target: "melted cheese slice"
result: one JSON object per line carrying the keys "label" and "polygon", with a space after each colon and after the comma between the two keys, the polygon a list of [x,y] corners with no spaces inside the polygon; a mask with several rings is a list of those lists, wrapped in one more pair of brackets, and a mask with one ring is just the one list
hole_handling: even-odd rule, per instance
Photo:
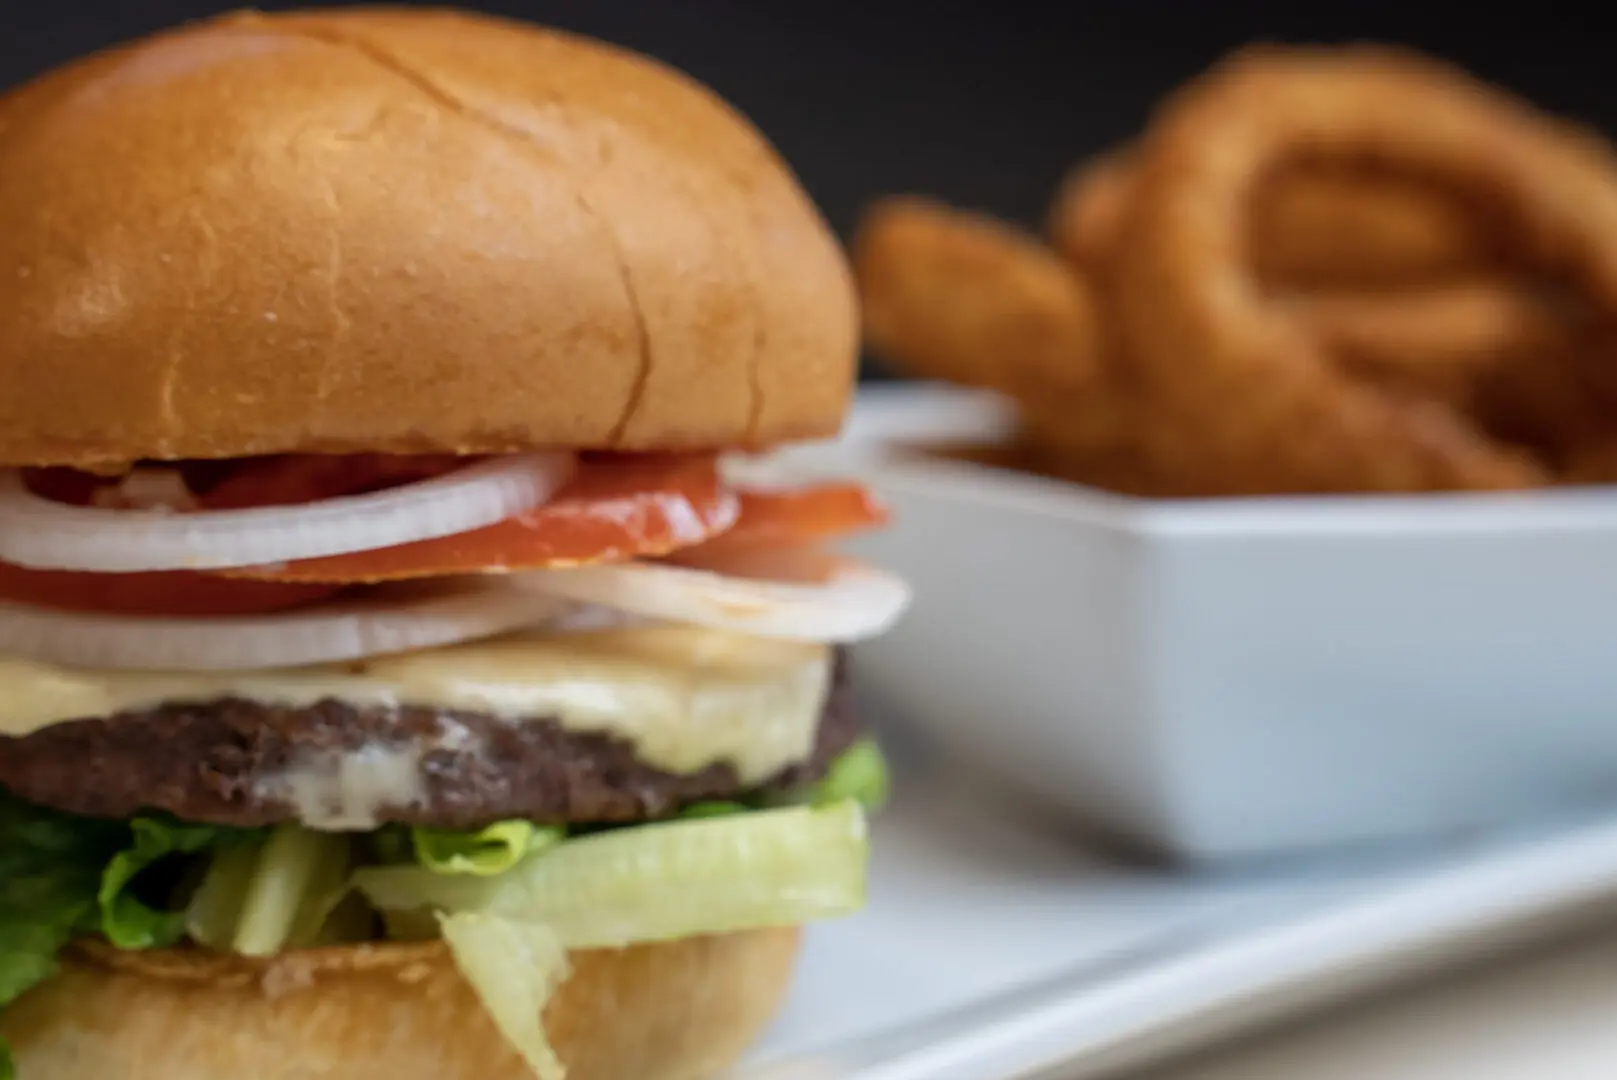
{"label": "melted cheese slice", "polygon": [[[0,656],[0,736],[19,737],[65,721],[231,698],[294,709],[333,699],[362,707],[416,706],[491,715],[515,723],[549,717],[571,732],[608,732],[632,744],[641,762],[672,773],[692,773],[714,763],[731,763],[744,783],[756,783],[810,755],[829,688],[832,655],[826,646],[774,641],[680,625],[644,625],[561,635],[530,633],[359,662],[257,672],[132,672],[71,668]],[[377,760],[378,781],[405,769]]]}

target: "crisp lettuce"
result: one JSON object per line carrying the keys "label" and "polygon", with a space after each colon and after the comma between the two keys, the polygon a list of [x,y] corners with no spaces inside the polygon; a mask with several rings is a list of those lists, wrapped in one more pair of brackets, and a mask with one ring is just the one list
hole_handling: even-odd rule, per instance
{"label": "crisp lettuce", "polygon": [[798,806],[711,818],[681,819],[595,832],[528,856],[505,874],[487,877],[441,874],[417,865],[364,867],[354,874],[354,886],[380,911],[484,912],[552,926],[569,948],[613,947],[763,926],[796,924],[846,913],[863,904],[868,847],[866,820],[862,808],[852,800],[825,807]]}
{"label": "crisp lettuce", "polygon": [[525,857],[561,842],[566,836],[565,828],[557,826],[540,826],[524,821],[504,821],[473,831],[449,831],[417,827],[412,830],[412,843],[416,861],[428,870],[442,874],[497,875],[509,870]]}
{"label": "crisp lettuce", "polygon": [[[0,794],[0,1009],[56,972],[56,956],[72,937],[94,929],[101,866],[118,850],[119,838],[116,828],[98,824],[76,829],[63,818]],[[7,1046],[0,1040],[0,1080],[13,1080],[14,1069]]]}
{"label": "crisp lettuce", "polygon": [[825,806],[804,806],[660,822],[598,832],[531,854],[499,875],[443,874],[422,866],[395,865],[361,869],[354,885],[384,914],[437,915],[442,936],[461,971],[506,1039],[521,1053],[539,1080],[561,1080],[562,1070],[544,1030],[542,1014],[549,997],[566,974],[568,949],[615,947],[772,926],[785,926],[849,914],[864,905],[868,848],[865,814],[856,800]]}
{"label": "crisp lettuce", "polygon": [[555,932],[543,923],[513,919],[485,912],[465,912],[440,916],[440,933],[468,984],[472,986],[502,1036],[518,1051],[538,1080],[565,1080],[565,1069],[550,1043],[543,1022],[543,1013],[552,995],[569,973],[567,948]]}
{"label": "crisp lettuce", "polygon": [[135,887],[138,878],[170,859],[201,854],[214,855],[227,848],[244,845],[249,835],[239,830],[140,817],[130,823],[131,843],[105,864],[97,894],[101,931],[115,947],[134,950],[170,946],[185,935],[185,913],[175,907],[176,891],[171,888],[151,902],[141,896]]}
{"label": "crisp lettuce", "polygon": [[[370,936],[377,908],[390,929],[437,933],[430,909],[446,918],[443,933],[482,992],[501,980],[540,977],[490,968],[490,945],[521,941],[526,953],[657,939],[822,918],[853,910],[862,902],[866,851],[863,811],[878,809],[887,798],[888,772],[875,741],[861,740],[836,760],[821,783],[769,802],[714,801],[690,806],[674,822],[568,829],[510,820],[467,832],[393,826],[360,835],[318,834],[291,824],[272,830],[244,830],[185,823],[154,815],[113,823],[40,808],[0,791],[0,1009],[55,972],[59,951],[75,937],[97,934],[126,949],[165,947],[186,936],[210,947],[256,954]],[[528,1030],[515,1040],[532,1063],[542,1052]],[[15,1080],[7,1048],[0,1042],[0,1080]],[[547,988],[523,983],[530,1005]]]}
{"label": "crisp lettuce", "polygon": [[276,827],[264,837],[218,852],[182,915],[187,932],[193,939],[209,947],[250,956],[266,956],[327,941],[330,920],[349,893],[348,878],[354,866],[355,841],[351,835],[313,831],[291,822]]}
{"label": "crisp lettuce", "polygon": [[696,819],[728,816],[751,811],[755,808],[743,803],[727,801],[708,801],[693,804],[682,810],[677,817],[684,819]]}
{"label": "crisp lettuce", "polygon": [[[0,1009],[55,973],[59,951],[74,937],[98,932],[122,947],[141,948],[173,942],[183,931],[183,918],[177,912],[168,889],[183,878],[184,867],[170,864],[200,860],[243,835],[240,831],[182,824],[148,816],[127,822],[107,822],[43,809],[0,791]],[[0,1080],[10,1080],[13,1072],[6,1048],[0,1043]]]}
{"label": "crisp lettuce", "polygon": [[822,781],[811,790],[809,802],[814,806],[827,806],[851,799],[873,813],[886,804],[890,794],[890,777],[887,763],[878,743],[872,738],[867,737],[858,741],[834,760]]}

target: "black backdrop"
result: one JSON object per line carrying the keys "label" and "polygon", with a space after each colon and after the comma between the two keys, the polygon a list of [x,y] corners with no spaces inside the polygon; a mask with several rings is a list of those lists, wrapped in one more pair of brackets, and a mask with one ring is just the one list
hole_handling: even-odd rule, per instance
{"label": "black backdrop", "polygon": [[[775,140],[839,229],[846,231],[867,198],[891,191],[926,191],[1028,222],[1037,220],[1065,164],[1136,130],[1154,99],[1229,48],[1246,41],[1371,39],[1404,42],[1445,56],[1558,110],[1617,132],[1617,22],[1594,5],[1387,2],[1067,3],[1055,0],[961,4],[921,0],[652,0],[645,2],[515,0],[471,5],[584,31],[663,57],[709,83],[749,113]],[[142,32],[233,7],[199,0],[0,0],[0,84],[11,84],[74,54]]]}

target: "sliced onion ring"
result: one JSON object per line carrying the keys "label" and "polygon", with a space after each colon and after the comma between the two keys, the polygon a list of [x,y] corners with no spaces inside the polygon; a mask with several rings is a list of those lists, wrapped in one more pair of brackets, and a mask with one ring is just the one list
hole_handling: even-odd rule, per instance
{"label": "sliced onion ring", "polygon": [[176,618],[86,614],[15,603],[0,603],[0,653],[49,663],[96,668],[139,670],[260,670],[348,660],[452,644],[565,619],[575,608],[564,600],[538,595],[495,578],[472,578],[381,588],[366,596],[268,616]]}
{"label": "sliced onion ring", "polygon": [[545,503],[572,475],[576,459],[569,453],[495,457],[438,477],[362,495],[338,497],[305,504],[195,513],[97,508],[59,503],[31,492],[17,470],[0,471],[0,559],[31,568],[110,572],[228,569],[363,551],[451,535],[486,526]]}
{"label": "sliced onion ring", "polygon": [[777,553],[770,560],[771,579],[757,576],[764,564],[737,565],[734,573],[720,572],[718,560],[711,560],[707,568],[643,562],[530,572],[517,576],[523,585],[544,594],[639,615],[765,637],[828,643],[852,642],[880,635],[894,623],[909,605],[910,589],[900,578],[853,559],[814,553],[807,567],[787,565],[794,555]]}

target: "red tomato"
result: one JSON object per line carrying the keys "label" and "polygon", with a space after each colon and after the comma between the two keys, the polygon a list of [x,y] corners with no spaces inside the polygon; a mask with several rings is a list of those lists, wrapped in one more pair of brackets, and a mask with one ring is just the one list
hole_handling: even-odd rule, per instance
{"label": "red tomato", "polygon": [[[241,614],[279,610],[322,599],[345,585],[466,573],[531,569],[669,556],[696,561],[766,548],[801,546],[886,524],[888,512],[865,488],[855,484],[823,484],[795,490],[731,492],[722,484],[715,454],[584,455],[572,480],[549,503],[496,524],[451,536],[368,551],[294,561],[283,565],[201,573],[97,574],[0,568],[0,597],[79,610],[152,614]],[[358,454],[271,457],[227,462],[188,462],[178,465],[203,511],[292,504],[380,489],[437,476],[467,462],[448,455],[401,456]],[[87,502],[104,480],[60,469],[38,474],[35,489],[64,501]]]}
{"label": "red tomato", "polygon": [[362,552],[296,561],[283,566],[226,571],[224,575],[287,582],[370,582],[494,570],[515,570],[563,566],[655,556],[698,543],[727,529],[737,520],[738,500],[721,485],[715,455],[646,454],[585,458],[572,480],[547,504],[493,525],[451,536]]}
{"label": "red tomato", "polygon": [[99,573],[30,569],[0,562],[0,599],[58,609],[105,614],[191,616],[255,615],[290,609],[324,599],[341,589],[341,585],[229,580],[198,572]]}
{"label": "red tomato", "polygon": [[885,526],[890,516],[885,506],[860,484],[828,483],[792,490],[770,491],[753,490],[739,492],[741,507],[740,517],[734,527],[688,552],[694,555],[767,546],[801,545]]}

